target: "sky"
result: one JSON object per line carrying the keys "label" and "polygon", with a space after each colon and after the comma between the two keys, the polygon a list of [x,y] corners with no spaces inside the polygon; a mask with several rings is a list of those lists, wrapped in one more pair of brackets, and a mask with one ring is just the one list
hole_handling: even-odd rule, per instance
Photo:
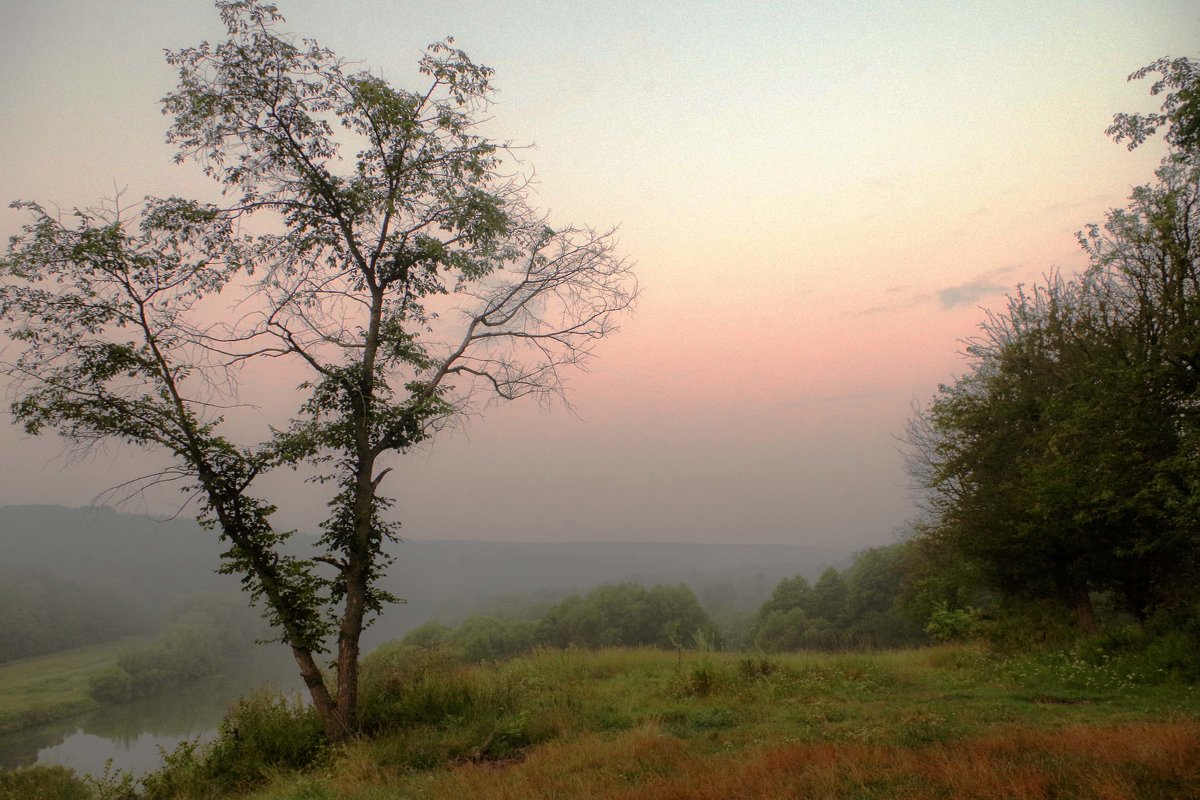
{"label": "sky", "polygon": [[[967,368],[961,341],[1019,284],[1084,264],[1073,235],[1152,177],[1162,146],[1129,151],[1103,136],[1114,112],[1155,110],[1147,82],[1126,83],[1128,73],[1164,55],[1197,57],[1200,14],[1192,2],[578,2],[412,2],[408,0],[279,3],[290,31],[314,39],[401,86],[416,87],[415,65],[425,45],[449,35],[477,62],[493,67],[498,94],[486,128],[491,136],[525,145],[522,168],[536,177],[532,199],[557,224],[619,225],[620,252],[636,262],[642,292],[636,313],[599,350],[600,359],[568,381],[573,411],[523,402],[489,409],[400,460],[384,489],[398,499],[395,514],[410,537],[538,541],[597,540],[793,543],[857,548],[889,543],[916,513],[900,440],[912,411]],[[0,199],[86,207],[114,194],[214,196],[197,167],[173,165],[158,100],[175,86],[162,51],[220,39],[223,31],[212,5],[198,0],[0,0]],[[118,448],[79,457],[51,438],[31,439],[0,419],[0,502],[84,505],[155,461]],[[314,531],[325,510],[319,490],[282,481],[272,484],[283,524]],[[136,497],[125,509],[165,515],[179,504],[175,495]],[[289,375],[256,375],[277,399],[293,397]],[[15,234],[24,217],[4,208],[0,236]]]}

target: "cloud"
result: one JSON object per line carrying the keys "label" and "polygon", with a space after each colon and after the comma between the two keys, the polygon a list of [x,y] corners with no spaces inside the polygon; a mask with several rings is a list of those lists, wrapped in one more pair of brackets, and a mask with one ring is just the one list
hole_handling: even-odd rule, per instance
{"label": "cloud", "polygon": [[1010,288],[1009,281],[1002,279],[1016,269],[1010,266],[1000,268],[983,273],[964,283],[939,289],[935,293],[938,301],[942,308],[947,310],[975,303],[986,297],[1002,293]]}
{"label": "cloud", "polygon": [[942,308],[947,310],[974,303],[985,297],[1002,292],[1008,287],[981,281],[975,281],[959,285],[945,288],[937,291],[937,298]]}
{"label": "cloud", "polygon": [[1011,274],[1017,270],[1015,266],[1006,266],[980,274],[963,283],[938,289],[932,292],[912,291],[912,286],[888,286],[883,289],[885,294],[893,297],[907,293],[908,296],[849,313],[857,315],[870,315],[891,313],[934,303],[945,311],[977,303],[987,297],[1004,293],[1012,288]]}

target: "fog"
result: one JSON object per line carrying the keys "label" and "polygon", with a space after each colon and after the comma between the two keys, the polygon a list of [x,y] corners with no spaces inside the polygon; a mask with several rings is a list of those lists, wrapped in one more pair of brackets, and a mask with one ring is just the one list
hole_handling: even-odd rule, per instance
{"label": "fog", "polygon": [[[875,4],[837,11],[746,3],[697,8],[684,19],[657,5],[529,5],[284,3],[289,26],[405,85],[421,47],[450,33],[473,58],[495,68],[500,91],[488,132],[537,147],[521,153],[521,169],[536,176],[534,199],[557,220],[620,226],[620,252],[637,261],[643,292],[637,313],[600,347],[591,371],[567,377],[573,411],[527,403],[488,408],[396,462],[382,490],[398,500],[393,512],[411,539],[789,543],[855,549],[889,542],[915,512],[899,439],[911,410],[962,369],[960,340],[1016,283],[1080,263],[1072,234],[1149,177],[1160,150],[1126,151],[1102,136],[1112,112],[1151,107],[1145,85],[1125,83],[1126,74],[1161,55],[1191,53],[1200,19],[1190,3],[1155,2],[1054,8]],[[114,193],[213,196],[196,168],[172,166],[157,101],[174,83],[161,51],[219,37],[220,26],[207,2],[82,4],[62,1],[6,7],[0,40],[0,84],[6,97],[0,197],[84,207]],[[192,515],[176,488],[131,496],[106,490],[157,468],[156,456],[117,448],[81,454],[0,424],[0,504],[107,502],[157,516]],[[247,376],[241,395],[259,423],[283,424],[299,399],[294,376],[263,369]],[[265,483],[284,525],[312,532],[323,518],[328,495],[288,473]],[[12,210],[0,214],[0,234],[12,235],[24,219]]]}

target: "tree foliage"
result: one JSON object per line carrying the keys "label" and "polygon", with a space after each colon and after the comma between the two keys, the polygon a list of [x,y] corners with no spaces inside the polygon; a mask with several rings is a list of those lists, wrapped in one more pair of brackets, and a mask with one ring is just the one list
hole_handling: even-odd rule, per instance
{"label": "tree foliage", "polygon": [[114,640],[151,629],[154,621],[141,598],[132,593],[110,585],[86,585],[36,570],[0,569],[0,663]]}
{"label": "tree foliage", "polygon": [[499,618],[492,616],[471,616],[454,629],[433,621],[411,631],[403,638],[403,644],[424,648],[441,647],[470,661],[492,660],[524,653],[538,646],[561,648],[648,647],[671,649],[690,647],[699,640],[714,644],[720,639],[716,627],[689,588],[684,585],[659,585],[649,588],[633,583],[604,584],[583,595],[571,595],[547,609],[537,619]]}
{"label": "tree foliage", "polygon": [[574,595],[551,608],[541,619],[538,628],[538,638],[541,643],[559,647],[579,646],[592,648],[614,646],[644,646],[671,648],[691,646],[698,633],[712,639],[716,629],[690,589],[681,584],[673,586],[661,585],[647,589],[631,582],[601,586],[582,596]]}
{"label": "tree foliage", "polygon": [[1172,150],[1159,169],[1155,183],[1135,189],[1127,207],[1111,211],[1104,225],[1090,225],[1079,237],[1090,266],[1075,278],[1053,273],[1040,285],[1019,289],[1003,311],[990,315],[966,350],[972,361],[969,373],[940,391],[910,427],[914,475],[927,491],[928,534],[968,560],[986,584],[1008,596],[1055,600],[1075,609],[1082,627],[1095,628],[1092,593],[1110,593],[1124,609],[1139,615],[1184,602],[1194,591],[1200,535],[1200,403],[1197,396],[1200,374],[1200,190],[1194,132],[1198,76],[1195,61],[1163,59],[1133,75],[1164,74],[1151,93],[1168,92],[1160,115],[1118,115],[1108,133],[1136,147],[1163,125]]}
{"label": "tree foliage", "polygon": [[850,567],[841,571],[830,567],[811,585],[801,575],[782,580],[759,610],[751,627],[750,640],[755,647],[765,651],[830,650],[858,647],[890,647],[910,645],[925,641],[920,625],[907,606],[910,585],[920,572],[911,543],[900,544],[870,549],[857,554]]}
{"label": "tree foliage", "polygon": [[[368,70],[355,69],[328,49],[282,32],[283,19],[269,3],[225,0],[216,3],[228,34],[225,41],[167,53],[179,84],[163,101],[179,162],[197,162],[219,184],[228,203],[222,206],[174,197],[60,216],[35,203],[19,203],[33,219],[13,240],[0,268],[0,313],[18,349],[3,371],[16,379],[12,413],[31,435],[50,430],[79,445],[118,441],[166,453],[173,465],[152,480],[182,480],[199,505],[199,519],[226,543],[221,570],[238,575],[295,655],[329,737],[337,740],[356,728],[358,639],[364,626],[391,598],[376,585],[387,564],[381,545],[397,533],[382,486],[388,457],[423,442],[450,419],[492,399],[562,397],[564,370],[583,364],[635,298],[636,286],[628,263],[616,256],[611,232],[551,226],[526,204],[526,183],[504,172],[505,145],[482,136],[477,125],[491,95],[491,69],[475,64],[449,40],[431,45],[418,64],[427,84],[416,92],[397,88]],[[263,474],[306,464],[332,489],[319,543],[309,557],[281,547],[290,534],[272,525],[273,504],[257,489]],[[256,442],[235,438],[229,421],[240,377],[275,360],[289,361],[309,370],[296,411]],[[337,684],[330,692],[315,658],[333,644]]]}

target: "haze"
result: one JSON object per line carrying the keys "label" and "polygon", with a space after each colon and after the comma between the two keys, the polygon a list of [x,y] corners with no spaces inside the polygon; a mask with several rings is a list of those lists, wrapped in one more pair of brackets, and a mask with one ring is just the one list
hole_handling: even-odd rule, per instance
{"label": "haze", "polygon": [[[593,370],[569,380],[575,414],[524,404],[495,408],[403,460],[387,485],[410,537],[541,541],[606,540],[791,543],[863,547],[886,542],[914,512],[898,438],[911,411],[963,368],[960,340],[1018,283],[1082,264],[1073,234],[1150,178],[1162,152],[1156,145],[1131,153],[1102,135],[1114,112],[1155,109],[1147,82],[1126,84],[1127,74],[1163,55],[1195,55],[1200,16],[1192,3],[861,3],[838,11],[803,3],[280,3],[289,28],[408,86],[422,46],[450,34],[473,59],[494,68],[500,95],[488,129],[494,137],[538,145],[522,153],[525,170],[537,173],[536,201],[559,222],[621,225],[621,251],[637,261],[643,292],[637,315],[603,346]],[[0,199],[86,207],[122,188],[131,201],[146,195],[214,196],[196,168],[173,166],[158,101],[175,83],[161,51],[222,37],[210,2],[46,2],[5,2],[0,27]],[[88,504],[108,487],[147,470],[146,457],[116,450],[73,459],[51,438],[32,440],[0,424],[0,503]],[[313,530],[325,511],[321,493],[281,482],[275,488],[284,524]],[[293,375],[260,373],[248,391],[269,419],[292,405]],[[171,514],[180,495],[139,497],[126,509]],[[0,216],[0,234],[12,235],[24,218],[7,208]]]}

